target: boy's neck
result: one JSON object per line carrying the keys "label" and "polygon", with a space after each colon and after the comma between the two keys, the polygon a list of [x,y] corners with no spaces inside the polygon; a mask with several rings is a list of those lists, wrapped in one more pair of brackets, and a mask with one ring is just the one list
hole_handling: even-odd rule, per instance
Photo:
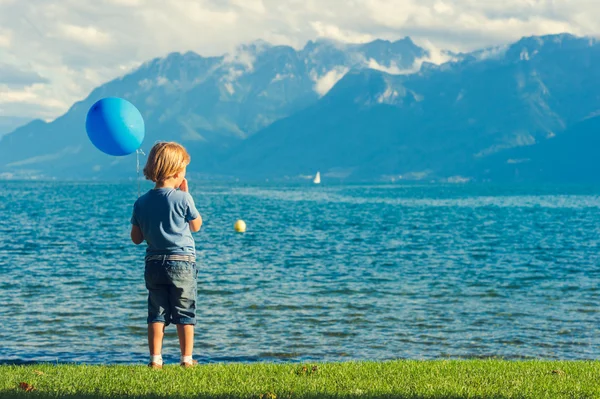
{"label": "boy's neck", "polygon": [[167,180],[167,181],[160,182],[156,182],[154,189],[165,188],[170,188],[175,189],[178,187],[175,187],[176,183],[177,182],[170,180],[172,181]]}

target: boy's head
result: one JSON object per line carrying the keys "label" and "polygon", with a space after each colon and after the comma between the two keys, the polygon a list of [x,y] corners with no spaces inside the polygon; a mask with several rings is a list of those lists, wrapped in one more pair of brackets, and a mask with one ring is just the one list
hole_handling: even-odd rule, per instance
{"label": "boy's head", "polygon": [[147,162],[143,171],[146,178],[156,183],[165,181],[171,178],[177,178],[182,180],[185,176],[185,170],[191,159],[190,156],[182,145],[174,142],[157,142],[152,148],[148,156]]}

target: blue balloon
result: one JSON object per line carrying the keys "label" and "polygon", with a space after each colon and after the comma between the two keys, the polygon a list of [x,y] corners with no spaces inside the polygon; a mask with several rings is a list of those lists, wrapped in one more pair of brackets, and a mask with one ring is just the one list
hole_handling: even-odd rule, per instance
{"label": "blue balloon", "polygon": [[134,152],[140,147],[145,135],[145,127],[142,115],[136,107],[128,101],[117,97],[107,97],[96,102],[89,110],[86,119],[86,129],[88,136],[91,141],[98,149],[107,154],[115,156],[122,156],[130,154]]}

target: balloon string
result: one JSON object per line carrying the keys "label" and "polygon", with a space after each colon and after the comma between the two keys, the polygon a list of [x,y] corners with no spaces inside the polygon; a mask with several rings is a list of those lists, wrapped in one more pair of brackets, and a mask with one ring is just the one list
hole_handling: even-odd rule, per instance
{"label": "balloon string", "polygon": [[136,163],[138,192],[138,198],[140,197],[141,193],[141,188],[140,169],[140,162],[139,158],[140,152],[142,155],[146,155],[141,149],[137,149],[136,152]]}

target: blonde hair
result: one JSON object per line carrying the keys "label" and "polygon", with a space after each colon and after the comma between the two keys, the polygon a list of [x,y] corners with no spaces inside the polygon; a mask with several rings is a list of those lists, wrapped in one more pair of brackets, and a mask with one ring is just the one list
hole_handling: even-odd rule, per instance
{"label": "blonde hair", "polygon": [[162,182],[172,177],[176,174],[180,172],[189,164],[191,159],[185,148],[181,145],[175,142],[157,142],[152,148],[148,156],[147,162],[143,171],[146,179],[156,182]]}

